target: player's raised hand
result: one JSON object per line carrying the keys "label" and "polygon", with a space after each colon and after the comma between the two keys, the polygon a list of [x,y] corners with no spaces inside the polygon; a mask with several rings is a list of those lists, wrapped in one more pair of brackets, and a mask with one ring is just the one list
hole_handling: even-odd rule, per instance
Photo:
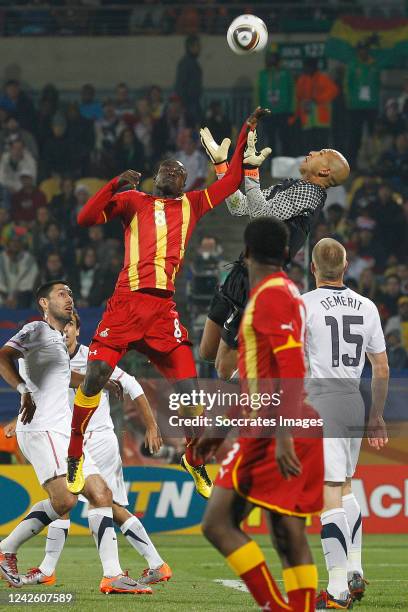
{"label": "player's raised hand", "polygon": [[295,477],[300,475],[302,471],[302,467],[295,451],[293,438],[291,436],[283,435],[279,435],[276,440],[276,446],[275,455],[279,470],[285,479],[289,480],[291,476]]}
{"label": "player's raised hand", "polygon": [[252,128],[250,129],[255,129],[257,126],[258,122],[261,118],[265,116],[269,116],[272,112],[268,109],[258,106],[253,113],[249,116],[247,120],[247,124]]}
{"label": "player's raised hand", "polygon": [[16,425],[17,419],[14,419],[14,420],[4,426],[3,429],[6,438],[10,438],[15,436],[16,434]]}
{"label": "player's raised hand", "polygon": [[161,433],[157,425],[147,429],[145,435],[145,447],[148,448],[151,454],[155,454],[159,451],[163,444]]}
{"label": "player's raised hand", "polygon": [[141,173],[134,170],[129,169],[120,174],[118,178],[119,186],[123,186],[127,184],[129,184],[131,187],[136,188],[140,181],[141,177]]}
{"label": "player's raised hand", "polygon": [[23,425],[31,422],[36,410],[36,406],[32,397],[31,393],[27,392],[22,394],[21,399],[21,404],[19,412],[21,416],[21,421]]}
{"label": "player's raised hand", "polygon": [[123,388],[121,384],[118,380],[115,380],[109,379],[104,388],[110,392],[108,393],[112,393],[117,400],[122,401],[124,397]]}
{"label": "player's raised hand", "polygon": [[369,445],[379,451],[388,443],[388,438],[386,424],[382,416],[377,416],[369,420],[367,427],[367,436]]}
{"label": "player's raised hand", "polygon": [[267,147],[258,152],[256,148],[257,135],[256,130],[253,130],[248,133],[247,140],[247,146],[245,151],[243,160],[244,166],[249,166],[255,168],[259,167],[272,152],[271,148]]}
{"label": "player's raised hand", "polygon": [[219,145],[216,143],[209,129],[207,127],[200,129],[200,137],[202,145],[213,164],[219,164],[227,161],[229,148],[231,144],[231,140],[228,138],[223,139],[222,143]]}

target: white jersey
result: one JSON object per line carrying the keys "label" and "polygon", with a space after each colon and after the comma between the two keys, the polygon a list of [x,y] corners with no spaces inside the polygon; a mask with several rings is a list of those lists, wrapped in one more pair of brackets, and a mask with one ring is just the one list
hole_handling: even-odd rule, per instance
{"label": "white jersey", "polygon": [[381,353],[386,349],[384,336],[378,311],[374,303],[369,299],[357,293],[346,287],[335,287],[325,286],[301,295],[306,307],[306,354],[309,362],[310,376],[314,378],[360,379],[364,365],[366,353]]}
{"label": "white jersey", "polygon": [[[86,432],[96,431],[113,430],[114,428],[110,414],[109,391],[103,390],[99,406],[89,421]],[[143,394],[143,390],[139,383],[131,376],[116,366],[112,373],[111,379],[120,381],[124,392],[130,396],[132,400]],[[71,357],[71,370],[84,374],[86,370],[89,348],[81,344],[78,344],[75,351]],[[70,408],[73,409],[75,391],[70,388]]]}
{"label": "white jersey", "polygon": [[32,393],[36,409],[31,423],[23,425],[19,415],[16,430],[25,432],[32,431],[52,431],[70,435],[72,413],[69,406],[70,363],[68,351],[65,342],[65,337],[61,332],[54,329],[45,321],[34,321],[26,325],[5,344],[18,350],[23,356],[19,361],[19,372]]}

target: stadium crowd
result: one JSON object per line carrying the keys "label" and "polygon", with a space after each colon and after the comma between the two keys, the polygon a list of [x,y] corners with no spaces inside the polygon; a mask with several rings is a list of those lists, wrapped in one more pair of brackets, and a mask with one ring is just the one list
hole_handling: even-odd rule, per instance
{"label": "stadium crowd", "polygon": [[[32,289],[37,283],[66,275],[74,289],[79,307],[103,305],[112,293],[122,258],[119,225],[111,224],[84,229],[76,225],[76,214],[91,194],[109,178],[130,167],[140,170],[145,178],[141,188],[151,190],[151,177],[158,162],[166,156],[174,156],[186,165],[189,177],[187,189],[204,187],[209,175],[209,166],[200,146],[197,129],[203,120],[217,140],[233,135],[234,129],[220,102],[213,100],[205,110],[199,106],[204,81],[199,61],[200,40],[192,35],[186,41],[186,52],[179,62],[174,90],[166,96],[159,86],[153,85],[136,99],[127,83],[119,83],[109,99],[101,100],[91,83],[83,86],[76,101],[62,99],[57,88],[50,83],[34,101],[17,80],[9,80],[4,86],[0,101],[0,305],[7,308],[23,308],[32,306]],[[306,60],[303,73],[296,77],[281,65],[277,51],[267,53],[265,68],[259,75],[257,96],[261,104],[272,108],[272,117],[265,126],[263,137],[277,151],[296,156],[326,143],[345,152],[351,161],[353,172],[347,191],[340,192],[328,202],[313,234],[312,243],[324,236],[333,236],[345,243],[350,263],[347,278],[349,285],[373,299],[379,307],[387,339],[391,366],[400,369],[407,367],[408,333],[408,193],[406,189],[408,173],[408,79],[398,96],[381,102],[379,70],[371,60],[367,46],[360,45],[355,63],[350,63],[340,77],[332,78],[320,71],[316,61]],[[221,261],[220,246],[209,239],[201,242],[194,264],[197,270]],[[336,104],[343,109],[340,120],[351,126],[349,142],[344,140],[344,131],[336,129]],[[290,274],[302,290],[304,285],[303,267],[294,263]],[[321,99],[314,99],[309,91],[323,91]]]}

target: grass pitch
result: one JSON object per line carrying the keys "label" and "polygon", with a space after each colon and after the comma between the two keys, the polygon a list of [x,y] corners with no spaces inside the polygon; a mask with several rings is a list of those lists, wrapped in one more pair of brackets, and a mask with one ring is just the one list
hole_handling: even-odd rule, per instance
{"label": "grass pitch", "polygon": [[[174,574],[173,579],[165,585],[157,585],[152,596],[113,595],[107,596],[101,594],[98,589],[101,573],[101,566],[91,537],[69,537],[57,571],[57,585],[52,587],[33,587],[17,590],[13,588],[12,593],[74,592],[75,604],[41,604],[20,606],[5,604],[4,596],[12,591],[0,582],[1,611],[9,610],[60,611],[66,607],[67,612],[122,612],[135,609],[148,612],[162,612],[253,611],[258,609],[249,594],[215,581],[231,581],[234,587],[240,586],[220,555],[199,536],[155,536],[153,539],[162,556],[172,567]],[[363,601],[355,604],[354,609],[358,611],[381,610],[385,612],[408,609],[408,565],[407,561],[408,535],[365,535],[364,540],[364,561],[366,576],[370,583]],[[38,536],[22,549],[19,555],[19,566],[20,572],[41,562],[43,551],[44,539]],[[136,578],[145,567],[144,562],[119,534],[120,555],[123,568],[128,568],[131,576]],[[280,580],[281,574],[277,558],[266,536],[258,536],[257,540],[265,552],[274,576]],[[320,587],[324,588],[326,576],[319,538],[313,535],[310,540],[319,569]]]}

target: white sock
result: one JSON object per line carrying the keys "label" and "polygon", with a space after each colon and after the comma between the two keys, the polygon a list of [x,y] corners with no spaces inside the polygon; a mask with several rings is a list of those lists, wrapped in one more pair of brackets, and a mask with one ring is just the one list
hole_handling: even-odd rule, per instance
{"label": "white sock", "polygon": [[46,541],[45,552],[45,556],[39,567],[42,573],[50,577],[55,571],[60,556],[64,547],[70,526],[70,520],[57,519],[49,525]]}
{"label": "white sock", "polygon": [[361,509],[355,496],[353,493],[352,493],[342,497],[342,501],[350,531],[351,537],[351,544],[348,557],[348,578],[350,579],[353,573],[357,572],[363,577],[363,572],[361,560],[362,544],[362,520]]}
{"label": "white sock", "polygon": [[5,553],[16,553],[19,547],[28,540],[42,531],[48,525],[53,521],[59,518],[59,516],[54,509],[49,499],[45,499],[33,505],[28,514],[0,544],[0,550]]}
{"label": "white sock", "polygon": [[347,567],[348,552],[350,548],[350,533],[345,511],[343,508],[336,508],[323,513],[320,518],[322,526],[321,535],[321,540],[327,568],[329,575],[329,583],[327,589],[330,595],[337,599],[344,599],[348,594]]}
{"label": "white sock", "polygon": [[133,547],[143,556],[148,564],[150,569],[154,569],[160,567],[164,562],[149,537],[144,527],[138,518],[134,516],[130,516],[120,527],[121,531],[131,545]]}
{"label": "white sock", "polygon": [[113,515],[111,507],[100,507],[88,511],[88,520],[98,551],[103,568],[103,573],[105,577],[113,577],[123,573],[119,562],[117,540],[113,525]]}

